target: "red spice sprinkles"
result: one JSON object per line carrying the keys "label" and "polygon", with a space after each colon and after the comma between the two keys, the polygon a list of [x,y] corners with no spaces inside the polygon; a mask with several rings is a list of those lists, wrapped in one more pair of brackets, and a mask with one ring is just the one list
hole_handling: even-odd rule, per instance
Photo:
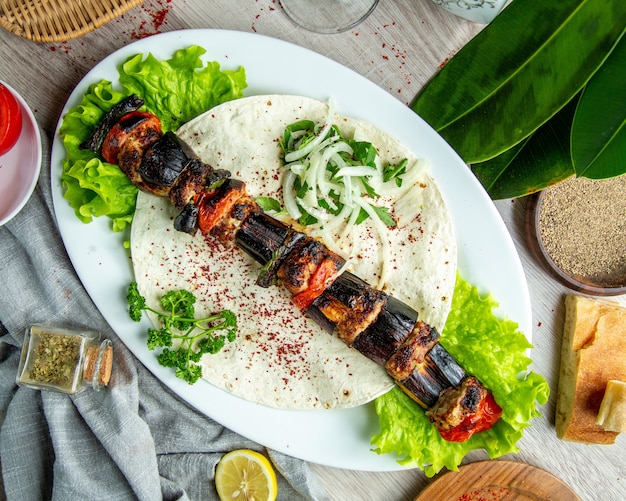
{"label": "red spice sprinkles", "polygon": [[[362,356],[357,352],[339,356],[336,348],[344,344],[335,337],[319,332],[319,327],[311,320],[307,318],[291,303],[289,293],[281,287],[265,289],[254,286],[259,265],[235,247],[227,248],[201,236],[180,236],[187,243],[170,250],[171,235],[164,234],[163,239],[154,237],[141,245],[151,250],[147,255],[135,256],[134,265],[143,283],[150,283],[147,300],[151,303],[167,291],[183,287],[191,291],[199,300],[196,304],[196,315],[229,309],[237,315],[238,338],[218,354],[203,358],[203,377],[212,383],[246,399],[283,408],[332,408],[362,398],[363,390],[358,387],[353,367],[355,358]],[[165,207],[152,202],[147,210],[156,212],[170,219],[174,210],[164,201]],[[151,225],[156,223],[159,227],[171,224],[151,219],[150,223],[141,225],[147,234],[151,234]]]}
{"label": "red spice sprinkles", "polygon": [[131,38],[138,40],[149,36],[161,33],[161,29],[162,25],[167,24],[167,16],[170,12],[173,6],[173,0],[153,0],[150,2],[146,2],[141,5],[141,9],[150,16],[150,21],[144,20],[140,22],[138,30],[130,32]]}

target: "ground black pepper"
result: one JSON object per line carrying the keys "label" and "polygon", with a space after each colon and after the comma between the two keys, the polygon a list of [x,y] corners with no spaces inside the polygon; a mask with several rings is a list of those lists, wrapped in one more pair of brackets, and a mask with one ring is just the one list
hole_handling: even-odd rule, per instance
{"label": "ground black pepper", "polygon": [[544,197],[539,216],[539,227],[542,243],[555,264],[565,273],[586,282],[590,281],[601,287],[614,287],[626,285],[626,175],[606,180],[591,180],[583,178],[571,178],[545,190]]}

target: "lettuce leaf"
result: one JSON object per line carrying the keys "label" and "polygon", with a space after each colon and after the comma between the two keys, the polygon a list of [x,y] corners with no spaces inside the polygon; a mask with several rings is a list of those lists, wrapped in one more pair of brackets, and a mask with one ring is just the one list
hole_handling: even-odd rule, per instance
{"label": "lettuce leaf", "polygon": [[114,89],[111,81],[103,80],[90,85],[80,104],[68,111],[60,128],[60,136],[66,150],[61,179],[64,189],[64,195],[80,220],[85,223],[91,222],[93,217],[108,216],[112,221],[112,230],[121,231],[130,224],[134,212],[137,190],[117,166],[103,162],[99,156],[92,151],[79,149],[79,145],[87,139],[107,111],[124,98],[134,93],[142,97],[145,102],[144,108],[161,118],[163,131],[174,130],[207,110],[221,103],[241,97],[247,85],[245,71],[241,67],[236,70],[222,70],[217,62],[203,63],[201,56],[207,51],[197,45],[175,51],[171,59],[160,61],[150,53],[144,58],[142,54],[131,56],[118,67],[120,90]]}
{"label": "lettuce leaf", "polygon": [[188,121],[214,106],[241,96],[246,85],[246,77],[243,67],[236,70],[221,70],[218,62],[202,63],[201,56],[207,51],[199,46],[193,46],[183,50],[176,51],[171,59],[162,62],[149,53],[145,59],[139,54],[129,58],[119,67],[120,83],[130,94],[134,93],[144,98],[146,109],[161,118],[164,131],[175,130]]}
{"label": "lettuce leaf", "polygon": [[477,289],[457,275],[451,311],[441,336],[441,343],[468,373],[475,375],[491,390],[496,400],[503,410],[502,417],[491,430],[474,435],[467,442],[455,443],[444,441],[425,415],[424,410],[397,388],[376,399],[375,406],[379,419],[380,432],[371,439],[374,451],[378,453],[396,454],[399,464],[409,467],[419,467],[431,478],[443,468],[456,471],[466,454],[473,450],[483,449],[493,458],[518,451],[517,444],[530,420],[540,415],[536,405],[543,405],[547,402],[550,390],[545,378],[528,370],[531,361],[526,352],[532,347],[514,321],[497,318],[492,310],[498,305],[492,296],[481,297]]}

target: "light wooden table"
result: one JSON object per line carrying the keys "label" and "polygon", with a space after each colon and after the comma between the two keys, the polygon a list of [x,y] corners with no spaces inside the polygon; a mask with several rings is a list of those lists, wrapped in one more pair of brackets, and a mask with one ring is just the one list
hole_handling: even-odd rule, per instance
{"label": "light wooden table", "polygon": [[[190,28],[220,28],[259,33],[301,45],[331,58],[363,75],[407,105],[428,79],[452,56],[483,27],[450,15],[429,0],[383,0],[369,19],[352,31],[336,35],[321,35],[308,32],[291,23],[276,0],[148,0],[143,4],[88,35],[67,42],[37,44],[0,30],[0,78],[19,91],[33,110],[44,134],[51,140],[64,103],[74,87],[87,72],[107,55],[140,37],[167,31]],[[517,246],[529,284],[533,314],[534,370],[547,377],[552,393],[549,403],[541,409],[543,416],[534,421],[519,444],[520,452],[507,458],[539,466],[565,481],[585,500],[619,501],[626,498],[626,438],[621,436],[615,446],[588,446],[563,442],[555,438],[554,418],[561,338],[564,314],[563,296],[571,291],[552,280],[530,253],[524,231],[525,199],[495,202]],[[382,473],[356,472],[312,465],[331,499],[337,500],[410,501],[432,481],[417,470]],[[470,455],[465,461],[486,459],[484,454],[477,452]],[[626,296],[615,299],[626,305]]]}

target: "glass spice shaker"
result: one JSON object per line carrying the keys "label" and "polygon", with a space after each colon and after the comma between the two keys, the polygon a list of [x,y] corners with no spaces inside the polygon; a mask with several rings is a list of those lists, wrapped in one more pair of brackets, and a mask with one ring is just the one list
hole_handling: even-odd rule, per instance
{"label": "glass spice shaker", "polygon": [[111,375],[113,352],[110,340],[106,339],[100,342],[98,334],[92,331],[80,332],[34,324],[27,330],[24,341],[16,379],[17,384],[41,390],[49,390],[72,394],[78,393],[90,385],[95,391],[108,384]]}

